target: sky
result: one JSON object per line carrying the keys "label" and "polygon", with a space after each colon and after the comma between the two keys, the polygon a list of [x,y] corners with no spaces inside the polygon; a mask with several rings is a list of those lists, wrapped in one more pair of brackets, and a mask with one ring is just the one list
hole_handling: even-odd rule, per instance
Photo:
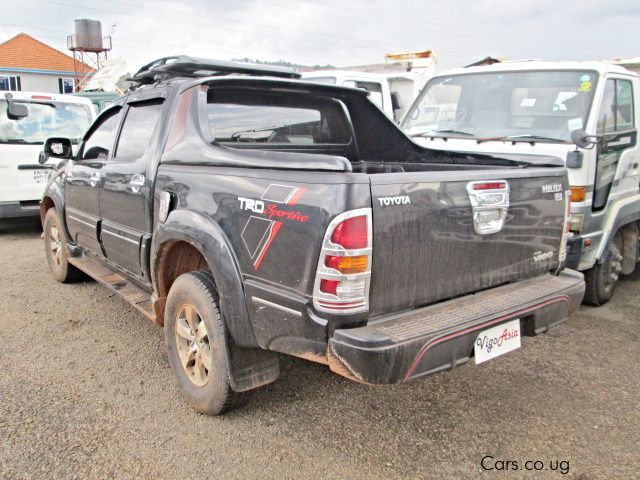
{"label": "sky", "polygon": [[143,0],[4,0],[0,15],[0,43],[21,32],[25,32],[66,53],[66,36],[74,32],[74,19],[89,18],[101,21],[104,36],[111,33],[113,48],[108,56],[124,58],[132,71],[157,58],[179,54],[221,59],[248,58],[264,60],[285,60],[302,64],[328,64],[343,66],[384,62],[384,53],[432,48],[438,55],[438,71],[468,64],[489,55],[514,59],[535,58],[547,60],[590,60],[640,56],[640,0],[586,0],[580,1],[544,0],[415,0],[400,1],[322,0],[197,0],[193,1]]}

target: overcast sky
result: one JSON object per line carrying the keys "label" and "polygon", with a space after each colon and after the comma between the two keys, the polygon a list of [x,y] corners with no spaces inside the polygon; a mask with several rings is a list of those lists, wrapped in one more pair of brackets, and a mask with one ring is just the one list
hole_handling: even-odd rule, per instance
{"label": "overcast sky", "polygon": [[247,57],[265,60],[285,60],[306,64],[331,64],[342,66],[383,62],[385,53],[430,48],[439,56],[439,70],[467,64],[488,55],[512,58],[539,58],[549,60],[582,60],[640,56],[640,0],[591,0],[564,2],[560,0],[415,0],[404,1],[270,0],[198,0],[194,1],[100,0],[2,0],[0,19],[0,42],[20,32],[26,32],[66,53],[66,35],[73,33],[74,19],[87,18],[101,20],[104,35],[112,32],[113,49],[109,56],[125,58],[132,71],[156,58],[181,53],[204,57],[225,59]]}

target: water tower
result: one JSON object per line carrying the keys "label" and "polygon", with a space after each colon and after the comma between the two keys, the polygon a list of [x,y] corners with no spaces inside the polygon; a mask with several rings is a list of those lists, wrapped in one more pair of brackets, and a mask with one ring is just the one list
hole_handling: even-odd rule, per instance
{"label": "water tower", "polygon": [[[97,20],[83,19],[79,19],[75,21],[75,34],[67,36],[67,48],[73,52],[74,64],[74,83],[76,91],[81,91],[93,71],[99,70],[107,59],[107,54],[112,48],[110,36],[102,36],[101,22]],[[87,69],[88,65],[92,70]]]}

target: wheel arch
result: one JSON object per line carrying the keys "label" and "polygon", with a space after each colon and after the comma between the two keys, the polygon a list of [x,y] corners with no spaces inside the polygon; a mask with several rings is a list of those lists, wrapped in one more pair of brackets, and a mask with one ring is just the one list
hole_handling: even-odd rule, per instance
{"label": "wheel arch", "polygon": [[[220,299],[220,305],[229,334],[237,345],[245,347],[257,347],[258,345],[250,320],[245,301],[244,290],[238,263],[228,240],[221,228],[211,219],[196,212],[185,210],[176,210],[171,213],[165,222],[157,225],[153,238],[151,252],[151,273],[160,310],[163,305],[171,283],[179,274],[205,267],[212,273]],[[169,264],[177,258],[185,264],[173,267]],[[196,252],[200,255],[202,259],[197,258]]]}

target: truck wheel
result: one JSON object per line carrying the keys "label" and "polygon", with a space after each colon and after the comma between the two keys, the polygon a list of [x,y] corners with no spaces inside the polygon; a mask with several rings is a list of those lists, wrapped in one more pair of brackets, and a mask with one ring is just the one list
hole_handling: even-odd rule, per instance
{"label": "truck wheel", "polygon": [[67,283],[76,281],[82,278],[82,273],[72,265],[68,264],[68,247],[61,221],[59,216],[54,208],[50,208],[45,217],[43,225],[43,231],[45,246],[45,255],[50,269],[55,279],[62,283]]}
{"label": "truck wheel", "polygon": [[593,306],[600,306],[608,302],[613,296],[615,285],[618,280],[621,269],[622,256],[619,249],[615,241],[610,244],[602,262],[598,263],[585,273],[585,280],[586,288],[583,303]]}
{"label": "truck wheel", "polygon": [[169,292],[165,309],[165,320],[164,329],[169,361],[181,390],[189,404],[197,411],[211,415],[222,414],[245,403],[249,392],[235,392],[230,385],[226,353],[227,343],[223,319],[218,306],[218,296],[211,273],[202,270],[183,274],[176,279]]}

